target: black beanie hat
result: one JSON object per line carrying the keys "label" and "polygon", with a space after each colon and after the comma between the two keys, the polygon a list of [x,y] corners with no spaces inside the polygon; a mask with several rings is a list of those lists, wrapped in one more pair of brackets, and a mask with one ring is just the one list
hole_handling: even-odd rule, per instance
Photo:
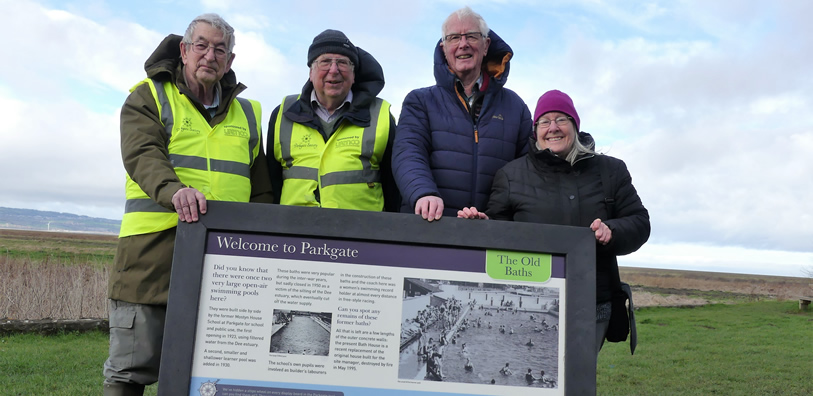
{"label": "black beanie hat", "polygon": [[322,54],[327,53],[333,53],[347,56],[354,65],[358,65],[358,53],[356,48],[350,41],[343,32],[337,30],[327,29],[315,37],[308,51],[308,60],[307,65],[310,67],[313,61]]}

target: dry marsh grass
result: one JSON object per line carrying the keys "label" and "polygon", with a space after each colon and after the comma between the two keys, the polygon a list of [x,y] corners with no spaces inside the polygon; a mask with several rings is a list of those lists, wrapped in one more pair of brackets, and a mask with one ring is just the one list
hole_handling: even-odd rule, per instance
{"label": "dry marsh grass", "polygon": [[621,279],[633,286],[636,306],[676,306],[699,305],[711,303],[764,300],[762,299],[794,300],[800,297],[813,295],[813,279],[806,278],[688,271],[625,267],[621,267]]}
{"label": "dry marsh grass", "polygon": [[0,299],[0,318],[17,319],[57,319],[102,318],[107,317],[107,307],[106,303],[107,291],[108,268],[86,263],[82,264],[48,261],[36,262],[26,259],[0,257]]}
{"label": "dry marsh grass", "polygon": [[[107,318],[107,282],[116,246],[116,235],[105,235],[0,229],[0,318],[33,320],[47,319]],[[622,267],[621,279],[633,286],[635,306],[686,306],[725,302],[752,301],[765,299],[794,300],[800,297],[813,295],[813,278],[802,278]]]}
{"label": "dry marsh grass", "polygon": [[116,236],[110,235],[1,229],[0,234],[0,318],[33,320],[38,319],[58,319],[107,318],[107,307],[106,302],[108,273],[116,245]]}

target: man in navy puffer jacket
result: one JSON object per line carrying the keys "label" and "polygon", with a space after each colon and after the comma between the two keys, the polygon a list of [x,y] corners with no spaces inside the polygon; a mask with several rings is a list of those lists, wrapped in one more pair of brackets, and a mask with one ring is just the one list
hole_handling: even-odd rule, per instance
{"label": "man in navy puffer jacket", "polygon": [[527,153],[529,138],[532,134],[532,120],[528,107],[516,93],[504,87],[508,75],[512,50],[497,34],[490,30],[483,18],[467,6],[449,15],[442,28],[443,36],[435,50],[434,59],[434,73],[437,85],[414,90],[408,94],[403,103],[394,144],[392,162],[395,179],[402,196],[401,211],[418,214],[429,221],[438,220],[443,214],[455,216],[460,208],[473,206],[485,211],[494,174],[507,163]]}

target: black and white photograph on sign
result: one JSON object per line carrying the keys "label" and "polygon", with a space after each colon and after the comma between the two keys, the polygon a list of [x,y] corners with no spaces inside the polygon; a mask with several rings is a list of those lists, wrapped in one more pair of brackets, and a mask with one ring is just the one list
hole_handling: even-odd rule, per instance
{"label": "black and white photograph on sign", "polygon": [[491,384],[513,386],[556,388],[559,368],[559,307],[560,297],[559,288],[428,279],[404,278],[399,373],[399,379]]}
{"label": "black and white photograph on sign", "polygon": [[323,313],[293,310],[273,310],[273,323],[270,346],[270,353],[277,353],[305,355],[328,356],[330,347],[332,313]]}

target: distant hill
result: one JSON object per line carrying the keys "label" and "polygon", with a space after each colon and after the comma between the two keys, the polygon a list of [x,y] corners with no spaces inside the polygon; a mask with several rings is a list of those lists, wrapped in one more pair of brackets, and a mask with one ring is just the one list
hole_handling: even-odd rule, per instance
{"label": "distant hill", "polygon": [[66,231],[111,234],[118,234],[121,221],[108,219],[91,217],[66,213],[46,211],[0,207],[0,228],[35,230]]}

